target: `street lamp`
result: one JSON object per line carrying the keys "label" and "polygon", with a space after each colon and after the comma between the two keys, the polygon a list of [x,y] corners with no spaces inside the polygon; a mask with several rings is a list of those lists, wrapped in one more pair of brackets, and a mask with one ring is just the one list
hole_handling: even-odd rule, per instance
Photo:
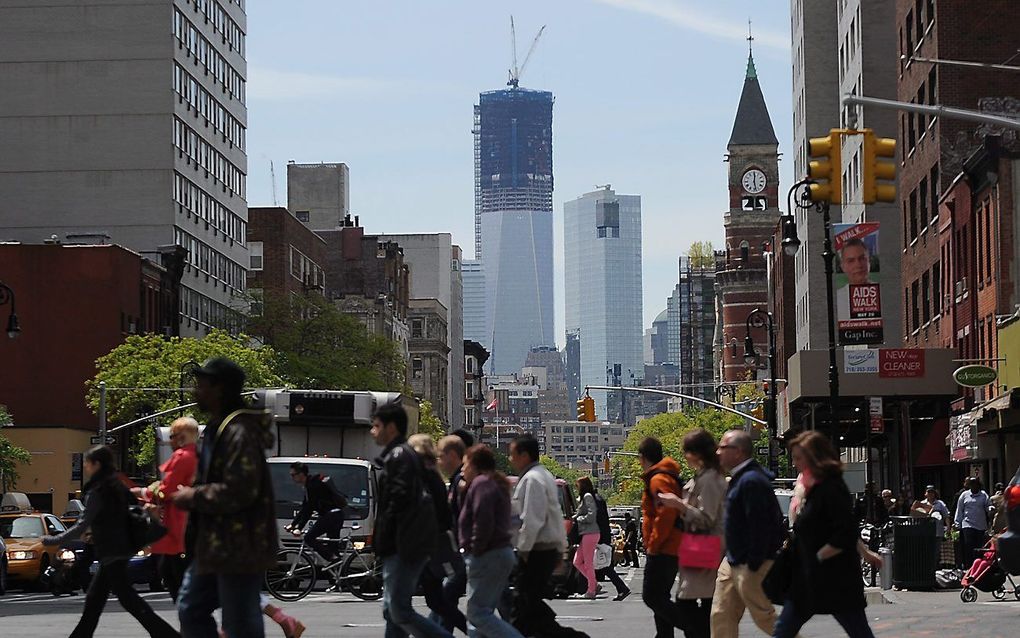
{"label": "street lamp", "polygon": [[[793,185],[788,193],[788,211],[782,220],[783,248],[787,255],[795,255],[800,246],[800,241],[797,236],[796,223],[792,206],[803,209],[813,208],[823,216],[824,238],[822,257],[825,265],[829,366],[829,411],[831,436],[835,436],[838,423],[839,379],[836,357],[836,342],[834,308],[833,274],[835,253],[832,246],[831,233],[830,206],[828,201],[812,203],[808,187],[815,182],[810,179],[805,179]],[[791,204],[795,194],[799,189],[803,189],[796,201]]]}
{"label": "street lamp", "polygon": [[12,339],[16,338],[21,332],[20,325],[16,312],[14,291],[8,286],[0,282],[0,306],[10,303],[11,309],[7,324],[6,331],[9,338]]}
{"label": "street lamp", "polygon": [[774,475],[778,471],[778,462],[774,444],[778,436],[777,399],[777,361],[776,342],[773,313],[756,308],[749,313],[746,322],[744,359],[748,366],[756,366],[759,358],[751,333],[752,329],[766,328],[768,341],[768,358],[770,380],[766,402],[766,418],[769,435],[769,469]]}

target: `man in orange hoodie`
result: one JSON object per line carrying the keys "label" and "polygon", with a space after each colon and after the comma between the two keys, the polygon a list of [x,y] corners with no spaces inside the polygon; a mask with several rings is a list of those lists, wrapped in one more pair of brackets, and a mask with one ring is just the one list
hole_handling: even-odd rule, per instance
{"label": "man in orange hoodie", "polygon": [[642,527],[646,556],[642,598],[647,607],[653,612],[657,638],[671,638],[674,634],[674,628],[683,628],[685,623],[681,610],[673,600],[672,589],[676,581],[678,569],[677,557],[682,531],[676,527],[677,510],[656,505],[656,496],[661,493],[682,494],[679,479],[680,467],[676,461],[664,455],[661,442],[655,438],[647,437],[639,444],[638,453],[645,487],[642,498]]}

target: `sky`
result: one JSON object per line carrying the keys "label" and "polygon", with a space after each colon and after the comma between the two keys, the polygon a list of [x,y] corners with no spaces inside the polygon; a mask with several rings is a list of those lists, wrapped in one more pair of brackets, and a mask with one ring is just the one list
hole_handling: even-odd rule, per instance
{"label": "sky", "polygon": [[[357,2],[350,0],[248,0],[248,197],[252,207],[275,203],[270,163],[275,167],[276,202],[286,205],[286,162],[344,162],[350,167],[350,208],[369,233],[450,232],[469,259],[473,254],[473,107],[481,91],[503,88],[511,62],[510,15],[516,20],[518,58],[522,60],[540,26],[547,26],[521,78],[521,86],[555,93],[553,124],[556,332],[560,346],[564,342],[562,203],[609,182],[618,193],[642,196],[644,327],[662,310],[678,278],[677,258],[696,240],[723,244],[722,217],[728,206],[725,152],[746,69],[750,18],[757,72],[784,157],[790,154],[792,127],[789,3],[785,0],[452,0]],[[780,159],[782,188],[789,186],[792,162]]]}

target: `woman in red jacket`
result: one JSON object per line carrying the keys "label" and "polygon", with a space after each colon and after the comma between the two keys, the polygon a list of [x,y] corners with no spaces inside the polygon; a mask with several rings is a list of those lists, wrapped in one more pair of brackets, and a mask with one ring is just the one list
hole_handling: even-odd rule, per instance
{"label": "woman in red jacket", "polygon": [[199,433],[198,423],[192,417],[180,417],[173,422],[170,429],[170,442],[174,451],[169,460],[159,467],[162,479],[146,488],[135,488],[136,495],[142,500],[159,507],[161,520],[168,532],[151,546],[151,553],[159,558],[159,574],[175,603],[187,564],[184,554],[184,537],[188,512],[177,507],[169,498],[181,486],[192,486],[198,463],[196,443]]}

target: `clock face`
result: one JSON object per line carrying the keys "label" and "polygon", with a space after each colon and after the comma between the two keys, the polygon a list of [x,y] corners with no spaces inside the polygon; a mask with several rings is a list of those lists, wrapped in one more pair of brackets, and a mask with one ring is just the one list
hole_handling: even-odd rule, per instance
{"label": "clock face", "polygon": [[753,194],[761,193],[765,188],[767,182],[765,174],[761,170],[755,169],[751,169],[744,173],[741,182],[743,189],[747,192]]}

